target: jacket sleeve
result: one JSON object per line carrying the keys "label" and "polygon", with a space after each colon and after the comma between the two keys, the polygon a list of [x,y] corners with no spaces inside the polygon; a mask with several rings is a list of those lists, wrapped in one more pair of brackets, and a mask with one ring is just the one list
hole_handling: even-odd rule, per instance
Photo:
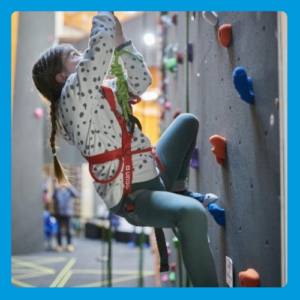
{"label": "jacket sleeve", "polygon": [[70,75],[63,90],[63,99],[70,98],[76,99],[83,104],[87,104],[91,98],[93,98],[98,91],[108,70],[111,60],[115,44],[115,21],[113,15],[109,12],[100,12],[95,16],[93,18],[92,23],[92,27],[90,36],[88,46],[84,53],[82,61],[78,65],[76,73]]}
{"label": "jacket sleeve", "polygon": [[151,74],[142,56],[137,50],[130,40],[129,41],[119,46],[116,50],[119,51],[125,49],[132,53],[132,54],[125,53],[120,56],[122,60],[127,74],[127,79],[129,92],[135,95],[142,95],[152,83],[152,79]]}

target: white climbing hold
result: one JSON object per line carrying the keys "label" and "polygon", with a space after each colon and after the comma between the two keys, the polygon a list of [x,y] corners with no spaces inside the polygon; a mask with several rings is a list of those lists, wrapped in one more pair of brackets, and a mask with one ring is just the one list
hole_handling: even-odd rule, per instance
{"label": "white climbing hold", "polygon": [[206,207],[210,204],[216,202],[218,200],[218,196],[215,196],[217,195],[211,193],[207,193],[205,196],[205,197],[202,203],[204,207]]}
{"label": "white climbing hold", "polygon": [[218,21],[218,17],[216,13],[214,12],[216,11],[203,11],[202,14],[203,17],[210,25],[215,26],[217,25]]}

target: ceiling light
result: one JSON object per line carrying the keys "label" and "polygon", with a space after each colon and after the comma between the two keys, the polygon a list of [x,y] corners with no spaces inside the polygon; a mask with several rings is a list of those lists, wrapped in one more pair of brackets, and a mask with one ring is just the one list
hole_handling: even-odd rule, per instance
{"label": "ceiling light", "polygon": [[155,38],[153,34],[149,33],[147,34],[145,34],[144,37],[144,42],[148,45],[153,45],[155,42]]}

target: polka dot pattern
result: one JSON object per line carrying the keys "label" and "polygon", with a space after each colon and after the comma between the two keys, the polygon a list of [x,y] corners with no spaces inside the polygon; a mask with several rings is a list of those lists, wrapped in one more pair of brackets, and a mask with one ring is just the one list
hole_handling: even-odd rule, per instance
{"label": "polka dot pattern", "polygon": [[[122,144],[122,133],[117,120],[100,88],[107,73],[112,56],[115,40],[115,21],[108,12],[102,12],[94,18],[88,48],[84,53],[84,57],[77,68],[77,72],[70,75],[63,89],[59,105],[59,129],[62,136],[71,144],[75,145],[84,156],[91,156],[111,151],[120,148]],[[142,57],[132,44],[127,42],[124,47],[133,53],[133,56],[126,53],[121,55],[127,73],[129,90],[131,94],[140,95],[145,91],[151,83],[151,76],[145,64],[139,61]],[[157,176],[156,165],[153,157],[149,152],[133,156],[133,182],[150,180]],[[97,192],[109,207],[115,206],[121,198],[123,193],[123,178],[122,172],[112,183],[104,184],[94,183]],[[115,160],[107,163],[93,166],[92,170],[95,176],[101,180],[111,179],[116,173],[119,167],[119,161]],[[150,140],[136,127],[132,144],[132,150],[143,149],[150,147]],[[116,94],[116,80],[110,80],[106,82]],[[121,112],[122,110],[117,101],[116,103],[117,109]]]}

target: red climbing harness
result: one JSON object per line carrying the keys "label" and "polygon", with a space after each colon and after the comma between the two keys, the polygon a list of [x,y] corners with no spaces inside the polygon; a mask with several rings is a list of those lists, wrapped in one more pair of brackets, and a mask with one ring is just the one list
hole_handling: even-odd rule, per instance
{"label": "red climbing harness", "polygon": [[[122,131],[122,147],[117,149],[93,156],[84,156],[89,163],[89,170],[91,175],[96,182],[103,184],[107,184],[115,180],[118,176],[123,168],[123,193],[127,200],[125,207],[129,218],[136,221],[137,223],[141,223],[135,213],[133,200],[130,196],[131,191],[133,174],[132,155],[148,152],[151,152],[155,159],[160,170],[164,172],[165,170],[155,151],[155,147],[151,147],[144,149],[132,151],[131,146],[131,141],[134,135],[128,133],[126,121],[122,117],[121,113],[117,111],[115,99],[113,91],[108,87],[101,86],[106,98],[117,119]],[[101,180],[96,177],[93,172],[93,165],[105,163],[118,159],[119,161],[119,166],[117,171],[113,177],[107,180]],[[162,228],[155,228],[155,232],[158,248],[160,255],[160,272],[165,272],[169,270],[167,249],[164,234]],[[135,102],[131,101],[130,104],[136,104],[141,100],[139,99]],[[141,226],[145,226],[140,224],[139,224]]]}
{"label": "red climbing harness", "polygon": [[[93,156],[84,156],[89,163],[89,170],[91,175],[96,182],[103,184],[107,184],[114,181],[120,173],[124,163],[123,174],[123,182],[124,186],[123,191],[124,196],[127,196],[131,191],[133,172],[132,167],[132,155],[148,152],[152,152],[153,155],[156,160],[158,165],[161,170],[164,170],[163,166],[158,157],[153,146],[145,149],[131,151],[131,141],[134,135],[128,133],[127,128],[126,121],[122,117],[121,113],[116,109],[116,104],[114,94],[112,90],[108,87],[102,86],[102,89],[109,104],[117,119],[122,131],[122,148],[117,149]],[[96,177],[93,172],[93,165],[106,163],[117,159],[119,160],[119,166],[117,171],[113,177],[109,179],[105,180],[101,180]],[[131,104],[135,104],[139,102],[139,101],[135,102],[131,102]]]}

